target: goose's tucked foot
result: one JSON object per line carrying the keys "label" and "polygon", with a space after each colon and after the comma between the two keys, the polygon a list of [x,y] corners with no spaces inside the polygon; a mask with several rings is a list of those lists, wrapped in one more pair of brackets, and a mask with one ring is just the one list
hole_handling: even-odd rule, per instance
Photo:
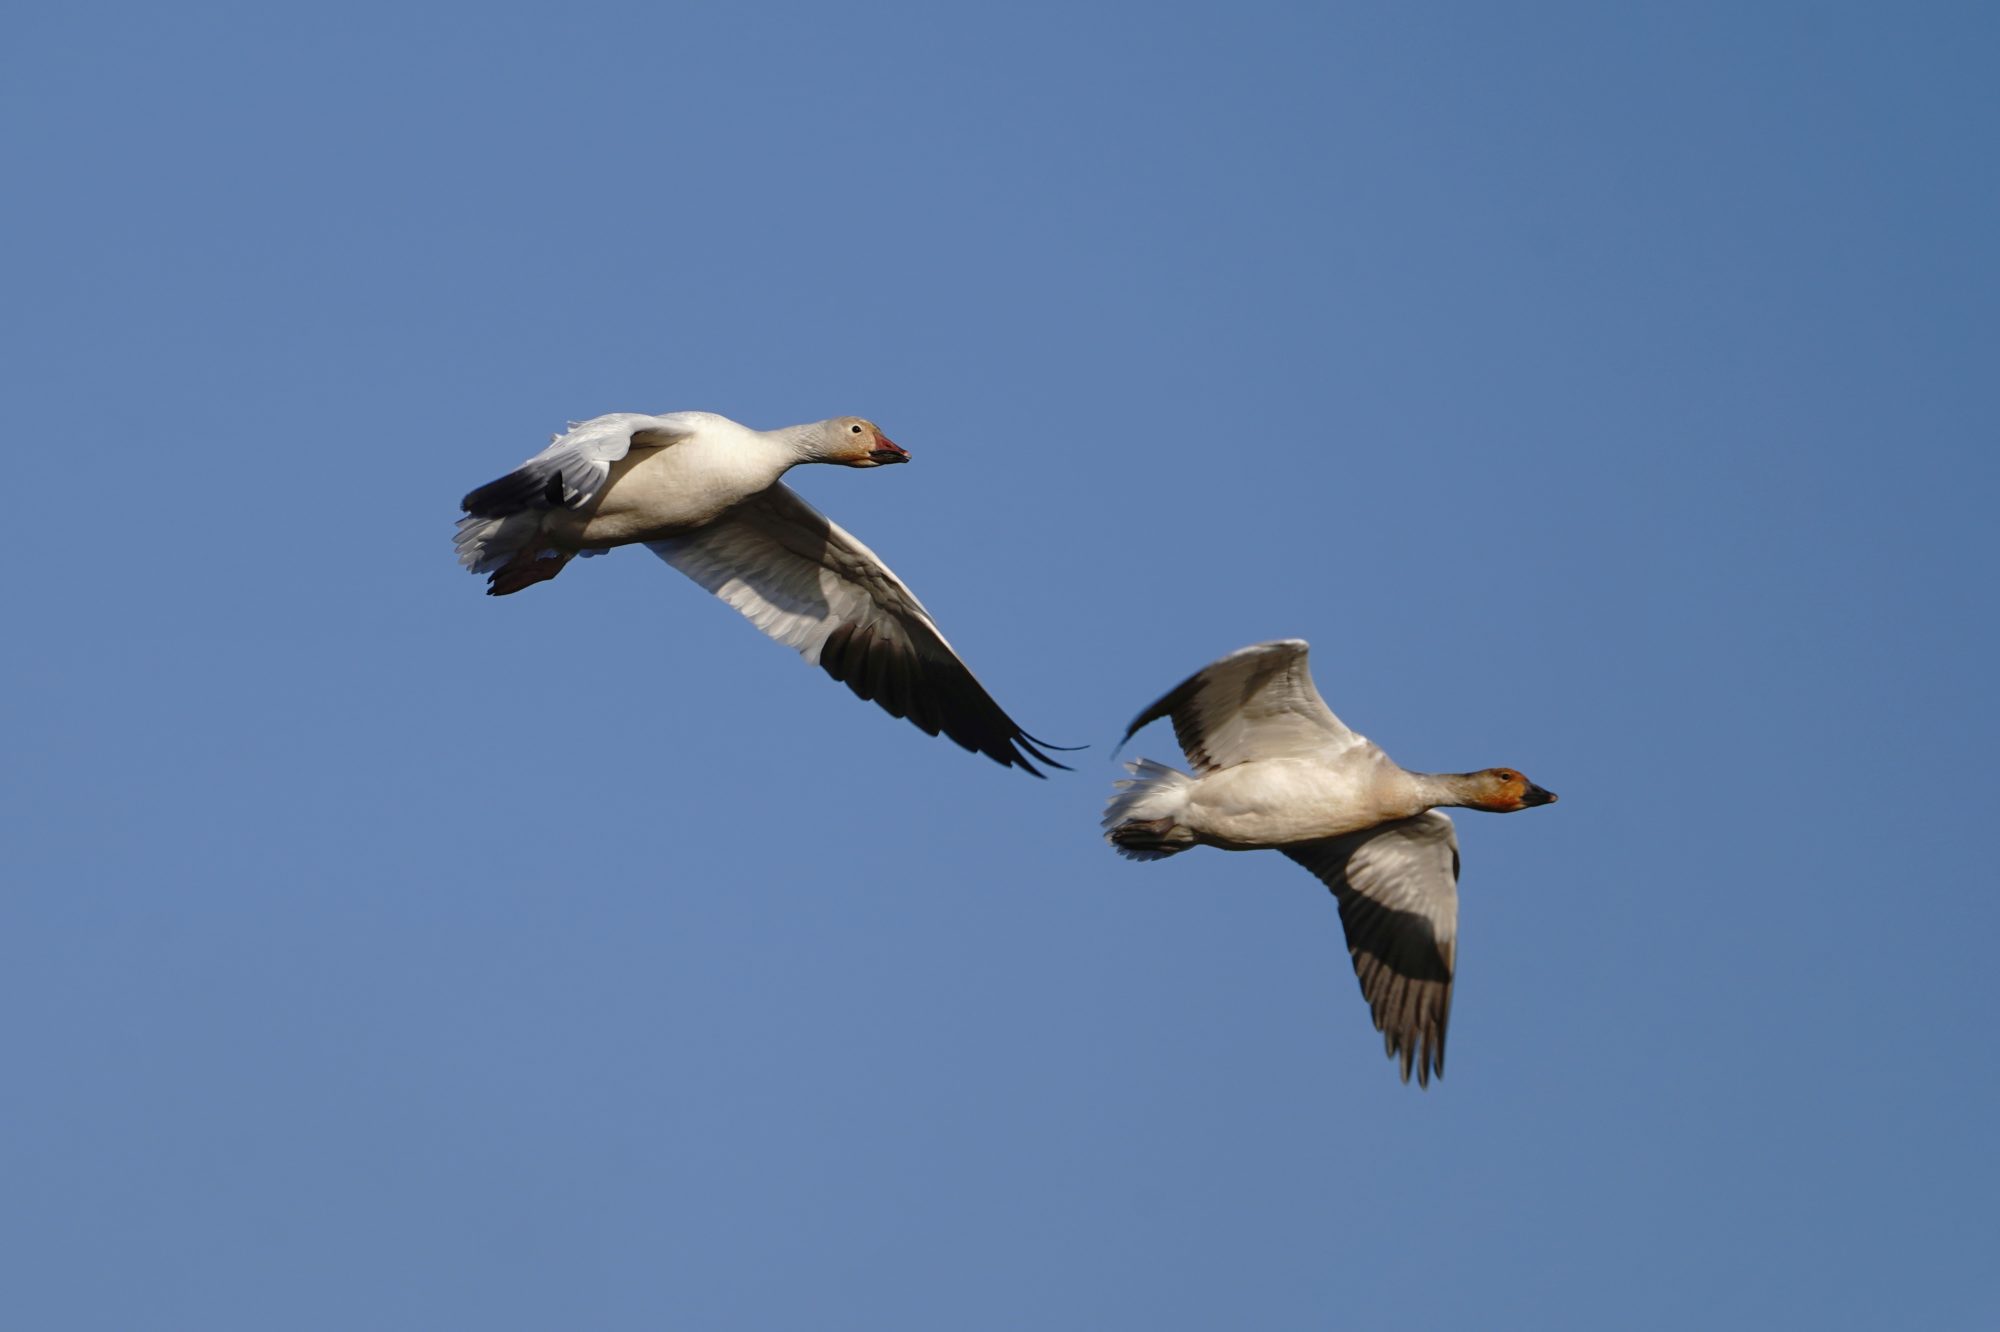
{"label": "goose's tucked foot", "polygon": [[488,594],[495,596],[508,595],[539,582],[555,578],[573,556],[569,553],[542,549],[527,548],[517,553],[490,576]]}
{"label": "goose's tucked foot", "polygon": [[1165,857],[1188,849],[1196,844],[1193,832],[1170,816],[1147,820],[1131,820],[1120,824],[1110,830],[1107,836],[1119,852],[1135,859],[1151,859]]}

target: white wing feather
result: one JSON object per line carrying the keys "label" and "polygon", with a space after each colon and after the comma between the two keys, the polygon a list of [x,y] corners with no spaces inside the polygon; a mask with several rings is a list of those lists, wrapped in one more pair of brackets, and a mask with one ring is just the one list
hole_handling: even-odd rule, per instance
{"label": "white wing feather", "polygon": [[476,518],[499,518],[530,508],[555,508],[550,482],[560,485],[560,504],[580,509],[595,500],[606,484],[613,464],[625,457],[636,442],[646,446],[664,446],[688,435],[715,418],[710,413],[686,412],[660,415],[615,412],[580,423],[504,477],[466,495],[461,506]]}

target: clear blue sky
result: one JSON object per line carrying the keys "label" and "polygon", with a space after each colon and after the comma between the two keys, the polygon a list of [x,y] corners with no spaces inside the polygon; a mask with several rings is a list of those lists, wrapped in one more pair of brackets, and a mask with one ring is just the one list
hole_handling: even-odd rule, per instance
{"label": "clear blue sky", "polygon": [[[1639,5],[37,6],[5,21],[4,389],[17,466],[6,619],[5,895],[0,897],[0,1322],[41,1329],[1993,1327],[1996,902],[1983,787],[1992,770],[1994,387],[2000,371],[2000,24],[1983,5]],[[801,474],[797,486],[896,565],[1002,702],[1039,736],[1094,747],[1037,783],[881,717],[644,553],[623,552],[499,601],[451,561],[456,500],[588,415],[710,409],[762,426],[856,412],[912,450],[907,469]],[[1427,1093],[1399,1084],[1367,1022],[1327,894],[1275,854],[1118,861],[1095,830],[1118,730],[1164,688],[1223,651],[1278,635],[1312,639],[1319,684],[1340,714],[1414,768],[1521,767],[1563,802],[1515,819],[1464,814],[1461,965],[1447,1076]],[[1174,758],[1164,727],[1132,750]]]}

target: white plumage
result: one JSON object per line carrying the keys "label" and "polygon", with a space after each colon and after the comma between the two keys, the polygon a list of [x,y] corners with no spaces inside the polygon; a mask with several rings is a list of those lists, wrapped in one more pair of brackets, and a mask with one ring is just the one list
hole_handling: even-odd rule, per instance
{"label": "white plumage", "polygon": [[640,543],[732,606],[768,636],[795,649],[858,694],[933,735],[942,733],[964,747],[1039,776],[1035,763],[1061,767],[997,705],[953,650],[921,603],[871,550],[808,505],[780,480],[791,467],[808,462],[867,468],[907,461],[909,455],[866,419],[843,417],[761,432],[712,413],[679,412],[660,415],[616,413],[583,422],[507,475],[466,495],[455,543],[461,564],[489,578],[489,592],[504,596],[557,576],[570,559]]}

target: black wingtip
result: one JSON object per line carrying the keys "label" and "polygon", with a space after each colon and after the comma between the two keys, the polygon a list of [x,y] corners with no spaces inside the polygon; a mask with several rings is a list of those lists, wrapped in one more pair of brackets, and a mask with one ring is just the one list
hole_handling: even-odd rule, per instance
{"label": "black wingtip", "polygon": [[1028,734],[999,706],[957,658],[941,647],[928,662],[910,651],[908,643],[891,640],[863,621],[837,623],[820,646],[816,665],[831,678],[845,684],[861,700],[875,703],[892,717],[906,720],[928,735],[945,737],[967,751],[983,755],[1005,768],[1019,768],[1038,779],[1047,777],[1036,765],[1069,772],[1073,769],[1047,752],[1070,753],[1089,747],[1055,745]]}
{"label": "black wingtip", "polygon": [[533,508],[555,508],[564,506],[567,491],[560,467],[551,475],[544,475],[533,461],[468,493],[461,500],[461,509],[472,516],[484,518],[501,518]]}
{"label": "black wingtip", "polygon": [[1037,762],[1055,768],[1067,770],[1065,766],[1043,754],[1023,736],[1017,736],[1008,740],[1003,747],[976,749],[1005,768],[1018,768],[1027,774],[1039,779],[1046,779],[1047,774],[1041,771],[1035,766]]}
{"label": "black wingtip", "polygon": [[1033,776],[1045,779],[1047,774],[1039,771],[1029,762],[1030,758],[1048,767],[1067,772],[1073,770],[1070,766],[1051,757],[1045,750],[1067,753],[1087,749],[1089,746],[1059,746],[1018,731],[1010,739],[1008,757],[1002,761],[1007,766],[1019,766]]}

